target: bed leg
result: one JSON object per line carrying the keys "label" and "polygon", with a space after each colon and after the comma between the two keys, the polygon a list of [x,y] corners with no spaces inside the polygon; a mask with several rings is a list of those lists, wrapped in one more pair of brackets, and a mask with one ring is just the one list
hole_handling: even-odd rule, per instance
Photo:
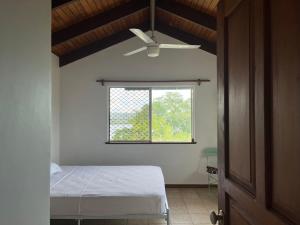
{"label": "bed leg", "polygon": [[81,219],[78,219],[77,221],[77,225],[81,225]]}
{"label": "bed leg", "polygon": [[170,212],[168,208],[166,214],[166,219],[167,225],[171,225],[170,220]]}

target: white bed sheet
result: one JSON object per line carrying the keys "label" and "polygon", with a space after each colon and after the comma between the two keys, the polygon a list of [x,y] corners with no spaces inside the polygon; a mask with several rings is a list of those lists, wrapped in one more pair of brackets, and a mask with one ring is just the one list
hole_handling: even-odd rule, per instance
{"label": "white bed sheet", "polygon": [[160,168],[153,166],[62,166],[62,172],[51,176],[50,187],[50,213],[52,218],[71,216],[94,217],[106,217],[128,215],[134,215],[145,214],[149,215],[158,214],[164,214],[166,211],[166,198],[164,178]]}

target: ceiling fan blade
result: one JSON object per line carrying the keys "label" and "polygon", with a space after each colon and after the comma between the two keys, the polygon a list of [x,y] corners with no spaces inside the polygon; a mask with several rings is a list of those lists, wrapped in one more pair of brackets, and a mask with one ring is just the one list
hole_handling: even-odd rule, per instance
{"label": "ceiling fan blade", "polygon": [[129,30],[142,40],[146,43],[149,44],[149,43],[153,43],[154,41],[145,33],[141,30],[139,29],[131,28],[133,29],[129,29]]}
{"label": "ceiling fan blade", "polygon": [[143,47],[142,47],[138,49],[132,51],[124,54],[124,56],[130,56],[134,54],[138,53],[147,49],[147,47],[145,46]]}
{"label": "ceiling fan blade", "polygon": [[202,45],[195,45],[179,44],[160,44],[159,47],[160,48],[178,49],[196,49],[200,47]]}

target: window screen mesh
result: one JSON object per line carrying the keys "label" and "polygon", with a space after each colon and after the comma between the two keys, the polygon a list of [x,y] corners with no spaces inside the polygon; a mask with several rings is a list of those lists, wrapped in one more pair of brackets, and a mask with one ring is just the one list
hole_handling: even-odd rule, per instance
{"label": "window screen mesh", "polygon": [[149,88],[110,88],[110,116],[109,120],[110,124],[110,133],[109,133],[111,141],[150,141],[149,128],[149,110],[150,92]]}

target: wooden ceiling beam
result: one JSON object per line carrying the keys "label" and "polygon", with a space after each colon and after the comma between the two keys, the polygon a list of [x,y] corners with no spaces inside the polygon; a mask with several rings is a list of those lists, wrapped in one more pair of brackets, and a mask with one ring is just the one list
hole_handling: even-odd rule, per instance
{"label": "wooden ceiling beam", "polygon": [[185,43],[190,44],[201,44],[201,45],[200,49],[204,50],[212,54],[216,55],[216,43],[212,42],[209,41],[203,38],[197,37],[191,34],[181,30],[175,27],[169,25],[161,21],[157,21],[156,28],[156,30],[164,34],[179,40]]}
{"label": "wooden ceiling beam", "polygon": [[60,6],[73,1],[74,0],[52,0],[51,4],[52,2],[52,9],[56,8]]}
{"label": "wooden ceiling beam", "polygon": [[122,18],[143,9],[149,7],[149,2],[146,0],[134,0],[129,3],[119,6],[115,8],[92,17],[76,24],[70,26],[62,30],[52,33],[52,46],[59,44],[68,40],[75,37],[92,30],[109,23]]}
{"label": "wooden ceiling beam", "polygon": [[183,4],[174,1],[166,0],[158,0],[157,3],[157,7],[163,10],[177,15],[186,19],[213,30],[216,30],[216,19],[215,17],[200,11],[192,8]]}
{"label": "wooden ceiling beam", "polygon": [[[97,52],[134,37],[134,34],[128,30],[125,30],[112,35],[106,38],[99,40],[88,45],[75,50],[71,52],[59,57],[60,66],[63,66],[90,55]],[[166,23],[157,20],[156,30],[166,35],[170,36],[183,42],[189,44],[201,44],[200,50],[201,49],[210,53],[216,55],[216,43],[211,42],[199,37],[193,35],[166,24]],[[145,32],[150,29],[149,22],[150,21],[146,21],[139,26],[135,27],[142,30]]]}
{"label": "wooden ceiling beam", "polygon": [[[99,40],[88,45],[75,50],[62,56],[60,56],[59,61],[60,66],[63,66],[70,63],[102,50],[119,43],[123,41],[125,41],[135,36],[134,35],[134,34],[128,30],[125,30],[112,35],[106,38]],[[144,31],[148,31],[150,27],[149,25],[149,21],[145,21],[144,23],[139,26],[135,27]]]}

